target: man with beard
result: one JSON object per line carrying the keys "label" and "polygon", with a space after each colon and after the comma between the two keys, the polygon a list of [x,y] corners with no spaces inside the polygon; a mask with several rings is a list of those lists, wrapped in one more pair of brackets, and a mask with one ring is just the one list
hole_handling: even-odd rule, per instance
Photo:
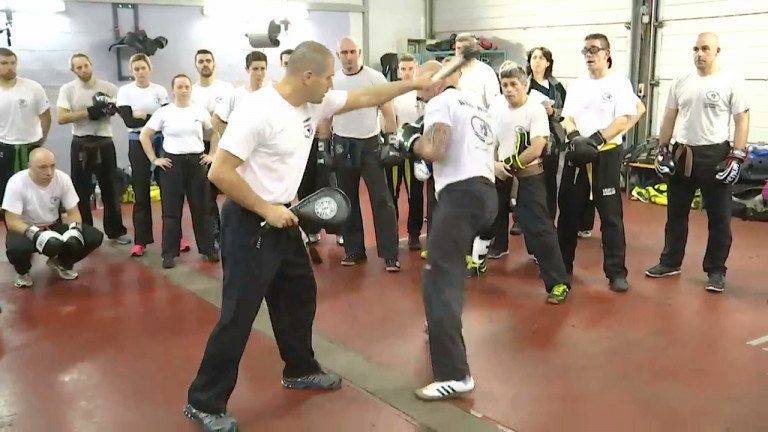
{"label": "man with beard", "polygon": [[4,195],[7,182],[15,173],[25,169],[31,151],[45,143],[51,124],[51,117],[49,100],[42,86],[38,83],[29,79],[18,77],[16,73],[17,57],[14,52],[6,48],[0,48],[0,198]]}
{"label": "man with beard", "polygon": [[[231,83],[219,80],[214,78],[215,60],[213,53],[206,49],[199,49],[195,55],[195,65],[199,75],[199,81],[192,86],[192,93],[191,97],[192,103],[200,105],[213,115],[218,105],[234,91],[234,87]],[[211,189],[211,200],[209,206],[213,227],[216,250],[219,246],[220,220],[217,198],[219,191],[213,184],[209,182]],[[214,123],[214,132],[204,133],[205,152],[201,157],[201,163],[209,167],[216,151],[219,135],[214,140],[212,135],[217,134],[218,124]]]}
{"label": "man with beard", "polygon": [[92,179],[95,174],[101,192],[104,205],[104,231],[108,238],[120,244],[129,244],[131,241],[123,224],[120,201],[115,182],[115,174],[117,167],[115,146],[113,141],[110,117],[118,113],[118,109],[114,101],[118,90],[115,84],[95,78],[93,74],[91,60],[86,54],[76,53],[70,59],[70,69],[78,78],[63,85],[60,90],[57,102],[57,117],[59,125],[72,124],[73,138],[71,149],[71,176],[79,198],[78,206],[84,224],[93,225],[90,203],[94,187]]}

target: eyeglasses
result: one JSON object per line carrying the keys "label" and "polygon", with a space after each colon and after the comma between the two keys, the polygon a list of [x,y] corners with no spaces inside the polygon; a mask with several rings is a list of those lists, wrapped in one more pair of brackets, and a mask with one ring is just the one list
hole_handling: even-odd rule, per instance
{"label": "eyeglasses", "polygon": [[595,46],[589,46],[591,47],[586,47],[581,50],[581,54],[584,55],[588,53],[593,54],[593,55],[598,53],[599,52],[608,49],[604,48]]}

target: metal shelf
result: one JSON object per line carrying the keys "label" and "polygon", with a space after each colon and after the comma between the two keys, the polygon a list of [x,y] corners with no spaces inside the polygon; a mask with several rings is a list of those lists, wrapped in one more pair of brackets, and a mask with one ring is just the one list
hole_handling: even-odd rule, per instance
{"label": "metal shelf", "polygon": [[[507,55],[506,51],[500,50],[483,50],[480,54],[479,59],[485,63],[496,69],[507,59]],[[419,64],[421,64],[428,60],[434,59],[439,61],[446,57],[455,55],[455,51],[451,50],[449,51],[431,51],[416,53],[412,54],[416,59]]]}

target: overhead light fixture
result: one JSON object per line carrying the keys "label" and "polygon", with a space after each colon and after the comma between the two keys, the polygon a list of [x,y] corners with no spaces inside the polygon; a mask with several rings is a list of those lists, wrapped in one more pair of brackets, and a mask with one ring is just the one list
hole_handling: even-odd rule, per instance
{"label": "overhead light fixture", "polygon": [[66,8],[64,0],[0,0],[0,10],[9,10],[15,12],[34,12],[51,13],[64,12]]}

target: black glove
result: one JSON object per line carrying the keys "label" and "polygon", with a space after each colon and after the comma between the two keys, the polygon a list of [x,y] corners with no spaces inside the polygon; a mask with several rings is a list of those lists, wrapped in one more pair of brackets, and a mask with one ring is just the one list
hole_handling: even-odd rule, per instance
{"label": "black glove", "polygon": [[106,115],[105,110],[100,106],[94,105],[87,108],[88,116],[89,119],[94,121],[106,117]]}
{"label": "black glove", "polygon": [[403,124],[398,134],[399,146],[409,156],[413,155],[413,149],[417,140],[424,134],[423,125],[423,116],[416,120],[416,122]]}
{"label": "black glove", "polygon": [[668,144],[660,145],[654,162],[654,168],[659,177],[663,179],[667,179],[675,174],[676,170],[676,165],[673,158],[672,150]]}
{"label": "black glove", "polygon": [[389,167],[398,165],[406,159],[407,155],[407,149],[400,147],[400,143],[397,135],[390,133],[383,133],[383,141],[380,145],[380,161],[383,166]]}
{"label": "black glove", "polygon": [[96,120],[113,115],[118,111],[116,104],[112,102],[108,95],[107,95],[102,92],[97,92],[92,98],[92,106],[87,108],[90,120]]}
{"label": "black glove", "polygon": [[68,251],[69,253],[74,255],[78,255],[82,253],[84,249],[84,241],[82,233],[82,226],[78,223],[74,222],[69,225],[69,229],[64,233],[62,237],[64,241],[64,249]]}
{"label": "black glove", "polygon": [[37,251],[42,254],[49,257],[54,258],[60,254],[64,244],[64,238],[58,233],[51,230],[44,230],[34,226],[30,226],[25,231],[25,236],[34,242],[34,244]]}
{"label": "black glove", "polygon": [[716,179],[726,184],[734,184],[738,181],[742,164],[746,161],[748,155],[746,150],[732,148],[729,154],[723,162],[719,165],[720,170],[716,175]]}
{"label": "black glove", "polygon": [[317,161],[318,167],[323,167],[330,171],[335,170],[334,158],[330,142],[328,138],[317,138]]}

